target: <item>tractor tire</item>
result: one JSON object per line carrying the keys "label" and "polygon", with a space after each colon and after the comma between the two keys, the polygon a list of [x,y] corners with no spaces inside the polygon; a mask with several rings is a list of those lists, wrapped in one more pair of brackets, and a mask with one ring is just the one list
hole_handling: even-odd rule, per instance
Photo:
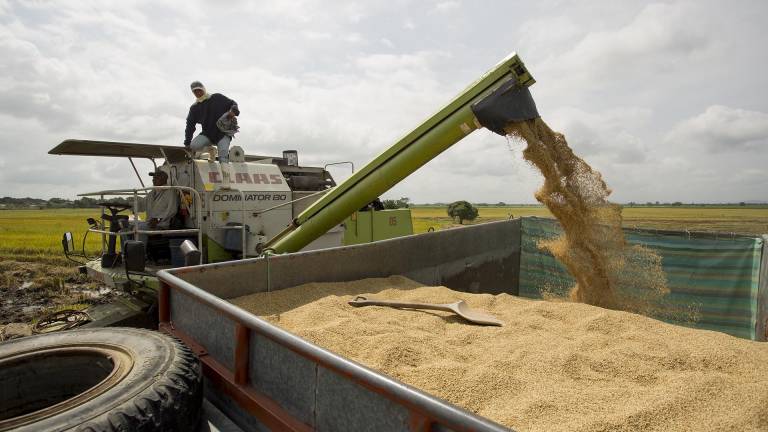
{"label": "tractor tire", "polygon": [[0,344],[0,430],[29,431],[193,431],[197,427],[202,401],[202,380],[199,360],[188,348],[172,337],[153,331],[128,328],[99,328],[75,330],[32,336]]}

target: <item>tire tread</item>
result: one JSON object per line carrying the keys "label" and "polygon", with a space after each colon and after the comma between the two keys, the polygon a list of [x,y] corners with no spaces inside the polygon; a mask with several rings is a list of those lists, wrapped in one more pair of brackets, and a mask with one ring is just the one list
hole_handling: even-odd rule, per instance
{"label": "tire tread", "polygon": [[167,431],[184,431],[195,430],[199,417],[199,412],[202,402],[202,385],[200,363],[191,350],[175,337],[167,336],[171,342],[175,351],[172,362],[166,371],[141,393],[112,410],[106,417],[102,415],[81,426],[77,431],[90,432],[102,431],[115,432],[125,432],[129,431],[146,432],[162,430]]}

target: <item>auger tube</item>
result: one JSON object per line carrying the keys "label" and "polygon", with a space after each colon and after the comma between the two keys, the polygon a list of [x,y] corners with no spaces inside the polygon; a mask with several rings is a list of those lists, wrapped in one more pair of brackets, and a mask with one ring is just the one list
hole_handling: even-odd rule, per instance
{"label": "auger tube", "polygon": [[297,217],[289,227],[266,244],[264,249],[276,253],[285,253],[298,251],[344,220],[348,216],[381,195],[432,159],[477,129],[483,127],[503,135],[503,124],[509,121],[531,119],[539,116],[528,88],[535,81],[516,54],[512,53],[466,89],[444,107],[366,165],[315,202]]}

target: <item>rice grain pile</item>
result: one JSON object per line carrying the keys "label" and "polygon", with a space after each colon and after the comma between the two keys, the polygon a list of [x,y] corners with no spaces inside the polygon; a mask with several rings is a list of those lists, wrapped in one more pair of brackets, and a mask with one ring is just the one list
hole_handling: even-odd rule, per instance
{"label": "rice grain pile", "polygon": [[[639,315],[577,303],[530,300],[504,294],[498,295],[460,293],[444,287],[426,287],[400,276],[333,284],[309,284],[273,292],[254,294],[229,301],[309,341],[492,420],[521,431],[768,431],[768,344],[747,341],[719,333],[676,326]],[[355,308],[346,303],[358,294],[382,299],[442,303],[464,300],[473,308],[486,311],[505,321],[505,327],[472,326],[448,312],[405,310],[374,306]]]}

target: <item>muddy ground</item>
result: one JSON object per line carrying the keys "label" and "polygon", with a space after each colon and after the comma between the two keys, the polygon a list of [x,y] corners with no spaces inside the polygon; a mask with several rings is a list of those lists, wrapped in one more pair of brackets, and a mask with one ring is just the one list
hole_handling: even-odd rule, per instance
{"label": "muddy ground", "polygon": [[79,273],[76,267],[6,260],[0,260],[0,328],[10,323],[21,323],[30,324],[39,317],[58,308],[74,305],[79,310],[89,305],[107,303],[119,294],[97,282],[89,281],[86,276]]}

